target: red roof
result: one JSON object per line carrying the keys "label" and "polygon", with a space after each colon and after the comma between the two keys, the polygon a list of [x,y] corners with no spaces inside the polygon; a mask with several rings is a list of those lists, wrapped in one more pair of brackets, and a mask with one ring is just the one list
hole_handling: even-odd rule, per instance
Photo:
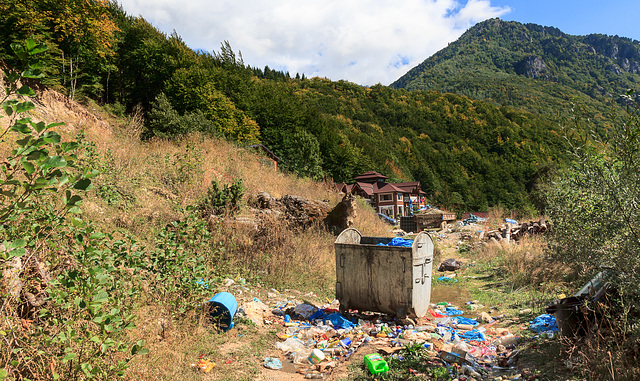
{"label": "red roof", "polygon": [[405,191],[397,187],[393,184],[388,183],[374,191],[375,194],[380,193],[394,193],[392,192],[399,193],[405,193]]}
{"label": "red roof", "polygon": [[374,184],[362,182],[358,182],[355,184],[353,184],[353,187],[357,186],[358,187],[369,196],[371,196],[374,194],[374,190],[375,190]]}
{"label": "red roof", "polygon": [[363,180],[380,179],[387,179],[389,178],[377,172],[373,171],[368,171],[354,178],[355,181],[358,182]]}

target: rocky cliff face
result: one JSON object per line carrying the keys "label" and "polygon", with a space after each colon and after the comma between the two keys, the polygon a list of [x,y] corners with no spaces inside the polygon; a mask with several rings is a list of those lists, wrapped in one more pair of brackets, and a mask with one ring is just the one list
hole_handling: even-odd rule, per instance
{"label": "rocky cliff face", "polygon": [[516,72],[521,75],[525,75],[527,77],[536,79],[541,77],[545,78],[549,77],[543,74],[546,68],[546,64],[542,58],[538,56],[529,56],[519,63],[516,67]]}

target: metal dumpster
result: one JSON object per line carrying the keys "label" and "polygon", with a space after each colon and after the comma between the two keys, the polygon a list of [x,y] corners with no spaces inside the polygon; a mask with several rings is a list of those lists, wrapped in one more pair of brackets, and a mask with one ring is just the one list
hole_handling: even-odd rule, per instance
{"label": "metal dumpster", "polygon": [[336,277],[336,297],[340,303],[340,311],[345,312],[349,309],[364,311],[375,311],[395,315],[402,318],[409,316],[423,317],[426,313],[430,302],[432,265],[434,246],[430,236],[424,231],[415,236],[412,247],[378,246],[379,243],[388,244],[392,238],[374,237],[363,237],[356,229],[350,228],[343,231],[335,240]]}

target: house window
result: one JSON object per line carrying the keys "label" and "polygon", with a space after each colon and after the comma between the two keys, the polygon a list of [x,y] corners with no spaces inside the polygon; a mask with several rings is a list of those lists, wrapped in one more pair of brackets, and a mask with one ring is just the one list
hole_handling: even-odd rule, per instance
{"label": "house window", "polygon": [[378,197],[380,197],[380,201],[392,201],[392,194],[382,194]]}
{"label": "house window", "polygon": [[399,193],[397,195],[398,201],[402,201],[403,199],[403,195]]}
{"label": "house window", "polygon": [[381,206],[383,207],[379,207],[379,213],[381,213],[393,218],[395,219],[393,206]]}

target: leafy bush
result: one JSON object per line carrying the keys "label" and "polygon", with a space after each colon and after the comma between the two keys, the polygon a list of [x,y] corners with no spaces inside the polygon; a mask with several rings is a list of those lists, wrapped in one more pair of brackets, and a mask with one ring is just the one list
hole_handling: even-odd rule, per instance
{"label": "leafy bush", "polygon": [[640,317],[640,291],[638,287],[640,280],[640,208],[640,162],[637,157],[640,150],[640,107],[631,101],[630,92],[626,98],[631,106],[623,116],[613,118],[614,125],[611,136],[602,138],[593,130],[585,137],[574,139],[573,150],[575,160],[572,170],[564,173],[556,180],[548,196],[549,202],[548,212],[553,222],[554,234],[552,242],[556,259],[572,266],[582,274],[582,280],[592,278],[605,265],[608,269],[609,280],[616,286],[619,300],[615,307],[602,314],[603,318],[599,324],[605,328],[595,329],[585,345],[579,345],[579,351],[585,361],[584,372],[597,379],[605,373],[613,379],[636,379],[640,373],[636,359],[640,336],[638,324]]}

